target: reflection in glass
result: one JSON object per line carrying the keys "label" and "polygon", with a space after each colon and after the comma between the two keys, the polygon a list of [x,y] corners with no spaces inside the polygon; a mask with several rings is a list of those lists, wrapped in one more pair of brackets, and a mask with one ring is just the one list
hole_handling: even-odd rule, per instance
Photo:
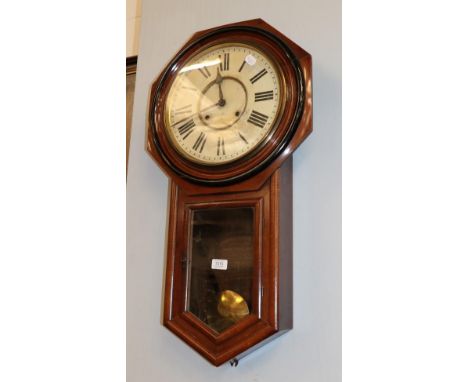
{"label": "reflection in glass", "polygon": [[[191,228],[191,242],[189,246],[191,263],[189,276],[188,305],[188,310],[217,332],[221,332],[248,315],[252,308],[251,304],[253,267],[253,207],[237,207],[235,208],[215,208],[195,210],[192,215]],[[226,269],[212,269],[212,259],[222,260]]]}

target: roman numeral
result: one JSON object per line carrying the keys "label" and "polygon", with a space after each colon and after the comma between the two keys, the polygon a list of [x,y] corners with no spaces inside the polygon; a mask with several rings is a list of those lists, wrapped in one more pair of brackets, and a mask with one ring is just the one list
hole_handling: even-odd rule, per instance
{"label": "roman numeral", "polygon": [[241,139],[247,144],[248,144],[248,142],[246,138],[239,132],[240,133],[238,133]]}
{"label": "roman numeral", "polygon": [[254,110],[253,110],[247,122],[251,123],[261,128],[263,128],[268,120],[268,116]]}
{"label": "roman numeral", "polygon": [[224,141],[224,137],[218,137],[217,148],[217,155],[226,155],[225,150]]}
{"label": "roman numeral", "polygon": [[253,84],[261,78],[267,73],[266,69],[262,69],[261,71],[251,78],[250,77],[250,82]]}
{"label": "roman numeral", "polygon": [[270,100],[274,99],[273,98],[273,91],[266,91],[262,92],[259,92],[255,93],[255,102]]}
{"label": "roman numeral", "polygon": [[224,60],[225,61],[221,62],[221,56],[219,56],[220,62],[220,69],[221,71],[225,71],[229,70],[229,53],[224,53]]}
{"label": "roman numeral", "polygon": [[191,119],[182,125],[178,127],[178,130],[180,135],[184,135],[183,138],[184,141],[194,130],[193,130],[195,126],[195,122]]}
{"label": "roman numeral", "polygon": [[239,72],[241,72],[245,65],[246,61],[244,60],[241,65],[238,71]]}
{"label": "roman numeral", "polygon": [[205,78],[209,78],[211,75],[211,74],[206,66],[203,67],[198,69],[200,72]]}
{"label": "roman numeral", "polygon": [[199,153],[202,153],[203,150],[207,139],[205,133],[201,132],[197,139],[192,147],[195,151],[199,151]]}
{"label": "roman numeral", "polygon": [[192,106],[190,104],[176,109],[175,108],[174,115],[189,113],[191,112],[191,111]]}

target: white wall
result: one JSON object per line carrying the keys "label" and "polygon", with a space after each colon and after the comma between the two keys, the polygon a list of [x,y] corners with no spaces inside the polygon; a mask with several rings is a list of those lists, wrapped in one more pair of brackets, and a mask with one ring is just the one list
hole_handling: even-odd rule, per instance
{"label": "white wall", "polygon": [[[128,382],[199,382],[220,381],[291,382],[320,381],[335,382],[341,380],[341,4],[339,0],[233,1],[209,0],[172,1],[164,0],[143,0],[139,56],[127,190],[127,366]],[[263,18],[313,55],[314,132],[294,155],[294,329],[288,333],[240,361],[237,369],[226,365],[215,368],[161,325],[161,294],[163,283],[166,223],[167,179],[144,151],[145,126],[149,85],[182,44],[196,31],[223,24],[258,17]]]}
{"label": "white wall", "polygon": [[141,20],[141,0],[126,0],[126,57],[138,55],[139,43],[140,28]]}

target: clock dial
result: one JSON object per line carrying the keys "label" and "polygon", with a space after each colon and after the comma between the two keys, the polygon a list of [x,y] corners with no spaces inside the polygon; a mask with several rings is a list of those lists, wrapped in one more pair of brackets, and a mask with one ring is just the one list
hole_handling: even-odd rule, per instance
{"label": "clock dial", "polygon": [[192,161],[208,165],[217,165],[232,162],[255,150],[275,128],[275,124],[281,111],[282,85],[280,73],[275,62],[260,50],[252,46],[233,43],[216,45],[206,49],[189,58],[179,70],[169,90],[165,105],[165,118],[167,133],[173,145],[183,156]]}

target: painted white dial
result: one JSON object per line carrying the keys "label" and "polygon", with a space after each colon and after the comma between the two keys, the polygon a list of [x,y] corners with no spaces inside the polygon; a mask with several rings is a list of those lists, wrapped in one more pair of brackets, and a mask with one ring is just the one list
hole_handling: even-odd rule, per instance
{"label": "painted white dial", "polygon": [[259,146],[275,126],[281,108],[282,86],[278,69],[272,60],[259,49],[243,44],[224,44],[211,47],[190,58],[177,74],[168,93],[165,106],[165,118],[168,134],[173,144],[180,153],[190,160],[208,165],[217,165],[231,162],[249,153]]}

